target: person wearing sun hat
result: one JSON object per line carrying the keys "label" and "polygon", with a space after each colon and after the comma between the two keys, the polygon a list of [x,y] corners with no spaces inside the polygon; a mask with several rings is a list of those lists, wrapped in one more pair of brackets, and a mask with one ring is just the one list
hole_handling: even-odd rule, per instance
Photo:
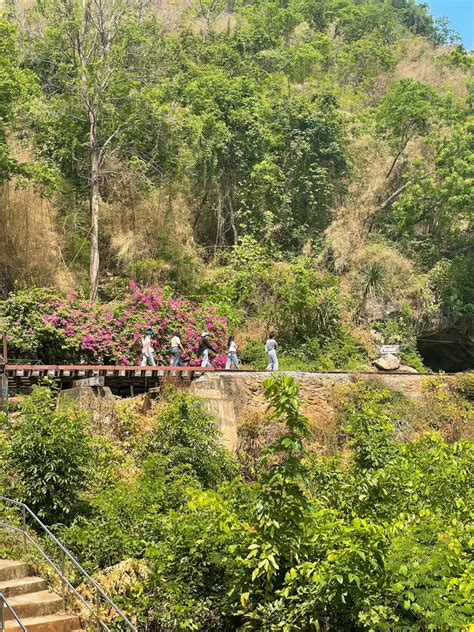
{"label": "person wearing sun hat", "polygon": [[210,344],[208,338],[209,334],[207,331],[203,331],[200,336],[199,341],[198,354],[201,359],[201,367],[203,368],[212,366],[212,365],[209,359],[209,351],[215,352],[214,348]]}
{"label": "person wearing sun hat", "polygon": [[146,335],[142,337],[142,358],[141,365],[142,367],[147,366],[148,362],[152,366],[156,366],[154,358],[154,350],[152,344],[153,331],[150,327],[146,331]]}

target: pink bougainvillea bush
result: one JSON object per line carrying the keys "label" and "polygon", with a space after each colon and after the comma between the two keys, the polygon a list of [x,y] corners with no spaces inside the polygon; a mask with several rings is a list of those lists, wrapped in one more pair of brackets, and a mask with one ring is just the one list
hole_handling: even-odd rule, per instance
{"label": "pink bougainvillea bush", "polygon": [[135,365],[141,360],[141,339],[147,328],[152,328],[156,363],[167,366],[170,362],[170,341],[175,332],[180,333],[185,352],[182,357],[184,364],[198,365],[197,351],[199,334],[204,330],[208,331],[211,344],[216,351],[213,364],[220,368],[225,362],[225,343],[227,320],[212,307],[204,308],[187,299],[175,297],[169,288],[142,287],[131,281],[129,289],[120,301],[94,304],[73,292],[65,296],[49,290],[37,289],[14,292],[7,300],[0,302],[0,327],[8,331],[10,356],[29,360],[38,359],[45,363],[77,363]]}

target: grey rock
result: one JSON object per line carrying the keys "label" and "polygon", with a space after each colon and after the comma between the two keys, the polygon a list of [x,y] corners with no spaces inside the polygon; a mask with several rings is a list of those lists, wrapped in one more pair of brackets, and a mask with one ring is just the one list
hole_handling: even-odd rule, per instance
{"label": "grey rock", "polygon": [[416,369],[407,365],[404,365],[400,364],[398,371],[402,373],[406,373],[417,374],[419,373]]}
{"label": "grey rock", "polygon": [[392,354],[388,354],[382,356],[373,362],[378,369],[386,371],[394,371],[400,368],[400,359],[396,356]]}

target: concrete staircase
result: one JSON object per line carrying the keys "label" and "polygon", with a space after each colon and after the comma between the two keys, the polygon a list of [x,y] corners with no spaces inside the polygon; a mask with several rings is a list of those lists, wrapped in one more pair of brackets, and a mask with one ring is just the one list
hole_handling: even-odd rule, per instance
{"label": "concrete staircase", "polygon": [[[0,593],[3,593],[21,620],[28,632],[72,632],[81,628],[79,617],[76,615],[64,613],[62,597],[48,590],[46,583],[42,578],[30,575],[28,566],[25,562],[10,560],[0,560]],[[6,624],[6,631],[11,632],[19,632],[21,628],[6,607],[4,613]]]}

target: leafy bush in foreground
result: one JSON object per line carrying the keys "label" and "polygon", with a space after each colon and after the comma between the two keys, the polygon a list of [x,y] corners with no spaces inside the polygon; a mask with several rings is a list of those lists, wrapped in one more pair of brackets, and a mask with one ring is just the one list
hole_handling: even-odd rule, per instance
{"label": "leafy bush in foreground", "polygon": [[19,496],[35,512],[49,524],[56,522],[69,522],[75,513],[80,512],[79,493],[86,487],[92,463],[92,452],[89,419],[86,413],[77,409],[64,410],[55,408],[56,402],[52,392],[44,387],[33,387],[32,395],[25,398],[19,417],[14,423],[9,454],[10,464],[15,476],[19,478]]}
{"label": "leafy bush in foreground", "polygon": [[[472,479],[474,456],[473,443],[463,439],[446,441],[431,428],[442,425],[442,404],[455,408],[448,416],[470,416],[472,405],[458,393],[451,403],[448,390],[429,388],[425,396],[442,398],[433,410],[433,426],[427,425],[417,402],[410,402],[374,381],[349,383],[338,391],[339,450],[329,456],[313,451],[311,429],[301,413],[297,386],[291,378],[283,376],[267,380],[264,388],[271,404],[266,421],[278,425],[278,432],[270,433],[261,454],[261,462],[246,482],[235,474],[231,459],[219,446],[215,425],[196,400],[184,393],[168,393],[156,411],[156,427],[124,447],[128,451],[114,476],[98,477],[78,498],[86,500],[71,525],[61,529],[61,536],[90,571],[100,571],[99,577],[113,576],[124,558],[127,568],[144,568],[143,573],[132,573],[133,585],[117,584],[119,602],[149,630],[164,631],[194,630],[198,631],[267,630],[379,631],[464,630],[473,619],[473,532],[471,519],[474,502]],[[17,425],[32,426],[25,406]],[[7,446],[17,440],[8,428],[5,434]],[[466,388],[465,381],[453,385],[454,389]],[[421,425],[407,429],[417,419]]]}
{"label": "leafy bush in foreground", "polygon": [[157,425],[148,444],[148,449],[165,456],[168,461],[168,470],[173,471],[180,467],[187,466],[195,477],[205,488],[214,487],[225,479],[230,477],[234,470],[234,464],[231,457],[226,449],[222,444],[222,435],[214,419],[206,409],[202,401],[184,392],[171,392],[168,395],[166,402],[159,408],[157,415]]}

